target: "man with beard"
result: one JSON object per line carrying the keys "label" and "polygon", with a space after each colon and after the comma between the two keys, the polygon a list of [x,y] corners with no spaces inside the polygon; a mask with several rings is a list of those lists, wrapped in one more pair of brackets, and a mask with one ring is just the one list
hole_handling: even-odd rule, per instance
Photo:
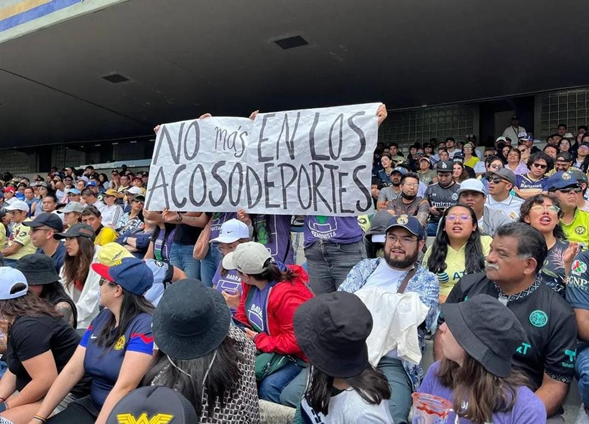
{"label": "man with beard", "polygon": [[[523,327],[527,336],[512,358],[514,368],[528,376],[530,387],[545,405],[549,423],[564,422],[560,415],[562,411],[561,406],[568,392],[568,387],[574,376],[577,329],[574,312],[561,295],[536,278],[547,256],[547,248],[545,240],[541,233],[529,225],[522,223],[511,223],[498,228],[491,246],[491,253],[487,256],[486,271],[465,276],[455,285],[445,303],[458,303],[470,299],[479,294],[486,294],[496,298],[515,314]],[[439,332],[435,337],[434,356],[436,360],[442,359],[443,355]],[[441,316],[438,325],[444,323]]]}
{"label": "man with beard", "polygon": [[386,209],[392,216],[396,216],[404,214],[416,217],[422,226],[425,228],[429,215],[429,209],[430,209],[428,201],[417,195],[419,184],[419,178],[417,174],[413,173],[408,173],[401,178],[400,186],[401,188],[401,196],[396,199],[389,202]]}
{"label": "man with beard", "polygon": [[560,224],[569,242],[575,242],[580,244],[583,251],[589,246],[589,213],[578,208],[579,199],[582,190],[577,179],[573,174],[566,172],[556,172],[548,181],[548,191],[558,199],[563,214],[560,220]]}
{"label": "man with beard", "polygon": [[401,180],[403,176],[407,174],[406,168],[399,166],[393,169],[390,175],[391,186],[384,187],[380,190],[377,202],[377,209],[382,210],[386,209],[389,202],[400,197],[401,195]]}
{"label": "man with beard", "polygon": [[[436,276],[417,263],[418,255],[424,246],[425,233],[423,227],[415,217],[403,214],[392,218],[386,229],[385,235],[384,258],[368,259],[359,262],[350,272],[338,290],[354,293],[363,288],[382,288],[392,293],[414,292],[418,294],[421,302],[428,308],[425,324],[419,327],[418,336],[422,353],[425,346],[425,334],[431,329],[437,315],[439,290],[439,284]],[[394,396],[389,401],[389,408],[395,423],[407,423],[412,400],[410,394],[418,389],[422,374],[421,366],[399,359],[396,349],[387,354],[380,360],[378,367],[386,376]],[[404,289],[406,277],[410,277]]]}
{"label": "man with beard", "polygon": [[453,163],[450,161],[441,161],[436,164],[436,169],[439,182],[429,185],[425,193],[425,197],[428,201],[430,206],[429,214],[430,212],[429,222],[427,228],[427,235],[436,236],[439,221],[446,208],[456,204],[458,200],[458,196],[457,192],[461,185],[454,182],[452,177]]}

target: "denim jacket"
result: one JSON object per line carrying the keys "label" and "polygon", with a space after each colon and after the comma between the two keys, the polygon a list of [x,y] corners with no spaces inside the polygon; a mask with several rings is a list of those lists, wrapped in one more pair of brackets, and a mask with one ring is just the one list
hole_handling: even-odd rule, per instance
{"label": "denim jacket", "polygon": [[[431,330],[435,330],[435,325],[438,314],[439,284],[438,280],[435,274],[429,272],[426,268],[419,266],[415,274],[411,279],[408,284],[405,292],[415,292],[419,294],[421,302],[429,308],[425,321],[425,330],[422,326],[418,330],[418,334],[420,347],[423,355],[425,348],[425,334]],[[347,277],[337,290],[353,293],[361,289],[366,283],[371,274],[376,270],[383,258],[377,258],[375,259],[367,259],[360,262],[350,271]],[[423,377],[423,368],[419,365],[411,364],[405,361],[401,361],[408,376],[412,383],[413,391],[417,391]]]}

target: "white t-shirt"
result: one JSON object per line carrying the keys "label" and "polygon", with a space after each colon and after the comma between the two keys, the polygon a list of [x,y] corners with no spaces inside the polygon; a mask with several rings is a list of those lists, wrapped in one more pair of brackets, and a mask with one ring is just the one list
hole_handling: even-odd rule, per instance
{"label": "white t-shirt", "polygon": [[326,416],[313,410],[304,397],[301,403],[301,415],[303,423],[308,424],[357,424],[361,423],[380,424],[394,424],[388,406],[389,402],[385,398],[379,405],[371,405],[364,401],[354,389],[348,389],[330,398],[328,411],[330,412]]}
{"label": "white t-shirt", "polygon": [[102,220],[102,225],[111,227],[116,228],[120,219],[123,215],[123,211],[120,206],[115,204],[116,205],[106,206],[101,210]]}
{"label": "white t-shirt", "polygon": [[505,200],[501,201],[497,201],[490,196],[488,196],[486,203],[487,206],[492,209],[498,209],[502,211],[513,221],[515,221],[519,218],[521,206],[524,202],[524,200],[518,197],[509,195]]}
{"label": "white t-shirt", "polygon": [[383,259],[374,271],[369,277],[363,288],[370,288],[381,287],[393,293],[397,293],[397,291],[408,271],[406,270],[396,270],[390,267],[386,262],[387,261]]}

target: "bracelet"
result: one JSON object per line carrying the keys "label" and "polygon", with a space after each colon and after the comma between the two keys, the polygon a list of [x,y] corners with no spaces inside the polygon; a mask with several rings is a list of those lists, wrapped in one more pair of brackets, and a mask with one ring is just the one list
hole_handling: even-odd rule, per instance
{"label": "bracelet", "polygon": [[178,213],[178,217],[176,219],[177,222],[182,222],[183,216],[179,211]]}
{"label": "bracelet", "polygon": [[32,418],[37,420],[39,421],[43,424],[45,424],[47,421],[47,419],[42,417],[38,415],[36,415]]}
{"label": "bracelet", "polygon": [[6,400],[5,402],[4,400],[4,405],[6,406],[6,410],[7,410],[11,409],[9,407],[9,405]]}

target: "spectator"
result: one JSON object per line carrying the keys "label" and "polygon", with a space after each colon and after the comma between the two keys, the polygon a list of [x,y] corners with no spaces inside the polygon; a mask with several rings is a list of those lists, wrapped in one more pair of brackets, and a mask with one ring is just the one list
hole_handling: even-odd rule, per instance
{"label": "spectator", "polygon": [[[516,175],[526,174],[530,171],[525,164],[521,162],[522,153],[518,146],[518,148],[510,148],[507,155],[507,161],[506,168],[512,171]],[[524,145],[523,148],[529,150]]]}
{"label": "spectator", "polygon": [[142,229],[144,226],[143,205],[144,207],[145,198],[141,195],[137,195],[132,199],[131,203],[131,207],[130,211],[124,214],[120,219],[118,223],[117,232],[122,235],[132,233]]}
{"label": "spectator", "polygon": [[54,238],[58,240],[65,239],[66,254],[64,264],[60,272],[61,281],[64,285],[66,292],[77,305],[78,328],[86,329],[99,312],[99,286],[100,276],[91,268],[91,264],[97,261],[98,248],[93,243],[94,233],[91,227],[85,224],[76,224],[63,233],[54,234]]}
{"label": "spectator", "polygon": [[117,170],[112,170],[111,173],[111,179],[110,184],[105,188],[110,189],[115,189],[117,192],[121,185],[121,182],[120,175]]}
{"label": "spectator", "polygon": [[123,203],[123,199],[125,198],[125,193],[130,187],[130,177],[124,174],[123,173],[120,177],[120,184],[116,190],[117,191],[118,203]]}
{"label": "spectator", "polygon": [[425,229],[429,215],[430,206],[427,200],[417,196],[419,181],[417,174],[413,173],[408,173],[401,178],[401,196],[398,198],[389,202],[387,206],[387,211],[393,216],[405,214],[412,216],[415,216]]}
{"label": "spectator", "polygon": [[117,204],[117,192],[111,189],[106,191],[104,195],[105,207],[101,210],[102,218],[102,225],[110,228],[117,229],[119,221],[123,215],[123,211],[121,206]]}
{"label": "spectator", "polygon": [[555,160],[557,155],[558,155],[559,150],[558,150],[557,146],[548,144],[544,147],[543,152],[546,154],[553,160]]}
{"label": "spectator", "polygon": [[469,176],[463,164],[463,163],[454,161],[456,162],[453,162],[453,168],[452,177],[455,183],[459,184],[463,181],[469,178]]}
{"label": "spectator", "polygon": [[248,222],[247,215],[242,211],[238,211],[238,218],[243,222],[253,229],[253,239],[259,243],[263,244],[269,251],[274,261],[286,265],[295,264],[294,251],[291,239],[291,229],[292,215],[279,215],[257,214],[251,216]]}
{"label": "spectator", "polygon": [[[81,200],[81,190],[76,188],[71,188],[67,190],[67,197],[66,201],[60,203],[80,202]],[[84,182],[84,187],[81,189],[84,190],[85,188],[85,184]]]}
{"label": "spectator", "polygon": [[4,208],[0,208],[0,246],[4,246],[5,245],[7,240],[7,236],[9,236],[8,224],[10,223],[10,215]]}
{"label": "spectator", "polygon": [[504,138],[508,137],[512,140],[517,140],[520,133],[526,133],[526,129],[523,127],[519,125],[519,120],[517,115],[513,115],[511,121],[511,126],[507,127],[504,131],[502,135]]}
{"label": "spectator", "polygon": [[378,172],[378,176],[384,186],[390,185],[390,179],[394,166],[390,154],[383,154],[380,159],[381,168]]}
{"label": "spectator", "polygon": [[481,175],[480,179],[483,184],[484,188],[486,194],[489,194],[487,177],[489,172],[492,172],[496,170],[504,167],[504,163],[502,159],[498,156],[491,155],[486,157],[484,161],[484,165],[485,169]]}
{"label": "spectator", "polygon": [[524,133],[520,133],[520,136],[518,141],[518,147],[520,146],[519,145],[523,145],[527,148],[529,149],[531,154],[539,153],[540,151],[539,147],[533,146],[534,140],[532,136],[528,134]]}
{"label": "spectator", "polygon": [[474,168],[479,161],[479,159],[476,154],[475,150],[475,146],[471,143],[466,143],[463,148],[464,156],[464,165],[469,167]]}
{"label": "spectator", "polygon": [[[487,269],[485,273],[466,275],[454,288],[445,303],[460,303],[479,294],[487,294],[498,299],[510,309],[518,318],[527,335],[527,339],[522,341],[513,358],[514,366],[526,374],[530,382],[530,386],[545,405],[548,417],[554,417],[552,422],[560,421],[559,411],[574,375],[574,356],[566,352],[575,352],[577,330],[573,311],[563,298],[536,278],[546,257],[547,250],[544,238],[539,232],[530,226],[522,223],[510,223],[499,228],[493,240],[491,253],[487,256]],[[434,346],[435,359],[442,359],[438,333]]]}
{"label": "spectator", "polygon": [[117,233],[113,229],[102,225],[102,219],[101,212],[94,206],[87,206],[82,213],[82,222],[90,226],[94,231],[95,238],[94,243],[99,246],[115,241],[117,237]]}
{"label": "spectator", "polygon": [[65,195],[65,185],[62,180],[61,176],[57,175],[54,175],[52,181],[56,197],[56,202],[57,204],[57,199],[62,199]]}
{"label": "spectator", "polygon": [[55,381],[36,415],[46,419],[57,404],[64,398],[68,391],[85,373],[92,378],[91,395],[72,402],[64,411],[47,420],[48,424],[59,424],[104,422],[118,401],[138,386],[148,368],[153,352],[153,340],[151,329],[153,307],[142,296],[153,283],[153,274],[141,260],[127,258],[119,265],[110,268],[100,264],[93,264],[93,269],[101,275],[100,299],[105,309],[95,318],[85,334],[75,354]]}
{"label": "spectator", "polygon": [[386,424],[393,423],[388,406],[388,401],[391,397],[391,391],[385,376],[369,364],[366,341],[372,329],[373,321],[371,313],[359,298],[344,291],[321,295],[306,302],[295,313],[294,324],[297,341],[312,365],[312,373],[299,408],[304,422],[353,424],[365,422]]}
{"label": "spectator", "polygon": [[291,356],[295,360],[288,360],[287,364],[269,375],[258,375],[259,386],[258,390],[260,399],[279,403],[282,390],[301,372],[305,357],[296,341],[292,323],[295,310],[313,295],[306,284],[303,268],[281,270],[272,261],[271,255],[261,243],[249,242],[237,247],[234,252],[227,254],[223,260],[223,269],[236,270],[243,283],[243,292],[235,318],[245,326],[246,336],[254,342],[258,351],[276,355],[265,355],[255,360],[264,363],[266,357],[280,355]]}
{"label": "spectator", "polygon": [[562,138],[559,143],[558,146],[559,152],[566,152],[570,154],[571,146],[570,141],[566,138]]}
{"label": "spectator", "polygon": [[547,191],[547,186],[548,178],[545,174],[553,168],[553,160],[549,156],[542,152],[531,154],[528,164],[529,173],[521,175],[517,175],[515,186],[513,189],[516,194],[524,200],[537,194],[546,193]]}
{"label": "spectator", "polygon": [[441,161],[436,164],[436,169],[438,177],[438,182],[430,185],[426,190],[425,197],[428,201],[430,205],[430,211],[429,221],[427,229],[427,235],[435,236],[440,218],[446,208],[457,203],[458,197],[457,191],[460,186],[453,180],[452,175],[453,164],[449,161]]}
{"label": "spectator", "polygon": [[458,200],[459,204],[469,206],[474,212],[477,219],[477,226],[481,234],[493,236],[498,227],[512,221],[509,218],[503,211],[498,209],[492,210],[486,203],[487,198],[481,180],[473,179],[468,179],[462,183],[458,192],[459,198]]}
{"label": "spectator", "polygon": [[54,264],[50,257],[41,253],[26,255],[17,262],[16,267],[25,277],[27,281],[29,291],[50,303],[63,318],[68,323],[75,329],[77,326],[77,309],[75,304],[65,291],[63,286],[60,281],[60,276],[55,270]]}
{"label": "spectator", "polygon": [[512,369],[512,355],[526,337],[525,331],[515,315],[497,300],[485,294],[470,297],[468,302],[441,305],[445,321],[439,330],[444,359],[431,365],[419,391],[441,397],[453,402],[453,410],[448,417],[448,422],[459,422],[488,423],[546,423],[546,410],[543,403],[527,386],[528,380],[520,371]]}
{"label": "spectator", "polygon": [[9,205],[18,200],[15,196],[16,191],[14,187],[10,186],[4,188],[4,203]]}
{"label": "spectator", "polygon": [[144,190],[141,188],[134,186],[127,188],[125,195],[126,193],[125,200],[123,207],[123,212],[126,213],[130,212],[132,207],[132,203],[135,197],[135,196],[139,196],[145,199]]}
{"label": "spectator", "polygon": [[557,155],[555,162],[554,169],[555,172],[563,171],[561,172],[568,172],[571,167],[573,160],[571,155],[567,152],[562,152]]}
{"label": "spectator", "polygon": [[356,217],[305,216],[304,225],[304,247],[311,288],[315,294],[327,293],[337,290],[353,266],[366,257],[365,247],[363,241],[364,233]]}
{"label": "spectator", "polygon": [[151,237],[148,249],[144,257],[146,259],[154,259],[158,261],[170,261],[170,253],[174,237],[176,226],[172,224],[168,224],[163,221],[162,212],[148,211],[144,209],[143,211],[145,219],[154,223],[155,227]]}
{"label": "spectator", "polygon": [[400,186],[402,177],[408,173],[407,169],[401,166],[397,166],[391,171],[390,178],[390,184],[380,190],[377,203],[377,209],[382,210],[386,209],[388,202],[389,202],[401,196],[401,190]]}
{"label": "spectator", "polygon": [[521,207],[521,215],[519,221],[529,224],[543,235],[547,246],[547,257],[539,274],[540,280],[558,293],[564,295],[566,274],[565,276],[565,270],[570,269],[577,247],[576,243],[569,243],[566,239],[565,235],[559,223],[559,219],[562,215],[558,201],[555,197],[551,197],[543,195],[537,195],[527,200]]}
{"label": "spectator", "polygon": [[585,197],[587,193],[588,183],[587,175],[583,172],[575,168],[571,168],[569,171],[570,174],[574,176],[577,180],[581,189],[581,191],[578,196],[578,203],[577,205],[580,210],[587,212],[589,212],[589,203]]}
{"label": "spectator", "polygon": [[[65,322],[52,305],[28,291],[26,279],[20,271],[3,266],[0,270],[0,313],[2,320],[0,327],[4,333],[8,333],[7,346],[4,358],[9,366],[2,379],[0,386],[0,420],[12,423],[25,423],[31,421],[43,398],[74,353],[80,339],[75,330]],[[64,399],[72,389],[72,394],[79,393],[79,389],[72,384],[64,394]],[[65,400],[64,404],[72,400],[71,395]],[[49,413],[59,406],[57,402]],[[63,403],[58,410],[62,409]]]}
{"label": "spectator", "polygon": [[[221,295],[217,292],[206,287],[199,280],[187,279],[175,283],[167,290],[156,310],[153,319],[153,330],[154,340],[159,349],[144,379],[144,384],[162,386],[173,388],[185,396],[195,408],[201,422],[247,423],[260,423],[260,418],[254,365],[256,350],[254,344],[247,338],[245,333],[231,323],[231,316]],[[185,332],[196,335],[187,338],[178,336],[178,331]]]}
{"label": "spectator", "polygon": [[560,223],[568,241],[579,243],[584,250],[589,246],[589,213],[578,209],[578,197],[581,189],[576,178],[570,173],[557,172],[548,180],[548,189],[558,200],[562,213]]}
{"label": "spectator", "polygon": [[58,202],[56,194],[52,193],[48,193],[43,197],[42,204],[42,209],[44,213],[57,213],[56,209],[57,211]]}
{"label": "spectator", "polygon": [[417,172],[420,181],[427,185],[437,182],[437,174],[435,170],[431,169],[431,160],[427,157],[420,157],[418,162],[419,168]]}
{"label": "spectator", "polygon": [[455,284],[465,275],[479,272],[485,269],[484,259],[490,252],[491,237],[482,235],[478,229],[476,216],[473,210],[467,206],[455,205],[446,209],[441,219],[437,235],[433,243],[427,250],[422,261],[429,271],[437,275],[440,286],[439,302],[444,303]]}
{"label": "spectator", "polygon": [[580,144],[580,145],[577,151],[577,155],[575,160],[572,166],[582,171],[585,175],[589,169],[589,144]]}
{"label": "spectator", "polygon": [[[458,149],[455,146],[455,139],[452,137],[447,137],[445,146],[450,159],[453,159],[455,153],[460,152],[462,151]],[[441,156],[440,157],[441,162],[443,160]]]}
{"label": "spectator", "polygon": [[29,211],[28,216],[29,218],[35,216],[35,211],[38,206],[39,208],[39,204],[40,202],[35,196],[35,195],[33,187],[26,187],[24,191],[25,202],[29,207]]}
{"label": "spectator", "polygon": [[100,183],[102,190],[106,191],[109,187],[110,189],[110,183],[106,174],[105,173],[101,173],[99,174],[98,175],[98,179]]}
{"label": "spectator", "polygon": [[115,242],[118,243],[128,251],[132,253],[135,258],[143,259],[149,247],[152,236],[156,226],[154,223],[146,220],[143,227],[131,232],[120,233]]}
{"label": "spectator", "polygon": [[42,202],[44,198],[49,192],[49,185],[44,182],[40,182],[36,187],[36,195],[37,201],[38,199],[37,205],[35,208],[34,216],[36,217],[42,213],[43,213],[43,211]]}
{"label": "spectator", "polygon": [[67,205],[58,211],[59,214],[63,214],[63,218],[64,224],[66,228],[81,222],[82,211],[83,212],[85,208],[82,204],[76,201],[71,201]]}
{"label": "spectator", "polygon": [[18,259],[28,254],[35,253],[36,249],[31,240],[28,229],[24,226],[24,222],[30,221],[30,218],[27,218],[29,207],[24,201],[17,200],[5,208],[10,214],[13,225],[7,244],[0,252],[4,258],[6,265],[14,267]]}
{"label": "spectator", "polygon": [[567,132],[567,125],[563,123],[560,123],[557,128],[557,133],[561,138],[564,137]]}
{"label": "spectator", "polygon": [[487,199],[487,205],[490,209],[503,211],[508,216],[511,221],[516,221],[519,217],[521,205],[525,202],[521,198],[510,195],[510,191],[514,186],[516,181],[516,177],[511,170],[504,168],[500,168],[492,172],[488,172],[486,179],[488,183],[489,196]]}
{"label": "spectator", "polygon": [[82,193],[82,200],[86,205],[95,207],[100,211],[102,211],[106,206],[102,201],[98,200],[98,198],[97,194],[87,187]]}
{"label": "spectator", "polygon": [[63,231],[64,227],[60,218],[54,214],[43,213],[33,220],[24,222],[23,225],[30,228],[29,234],[32,244],[36,248],[38,253],[43,253],[49,257],[53,262],[55,270],[59,273],[64,263],[66,251],[65,245],[60,241],[55,239],[54,235]]}

